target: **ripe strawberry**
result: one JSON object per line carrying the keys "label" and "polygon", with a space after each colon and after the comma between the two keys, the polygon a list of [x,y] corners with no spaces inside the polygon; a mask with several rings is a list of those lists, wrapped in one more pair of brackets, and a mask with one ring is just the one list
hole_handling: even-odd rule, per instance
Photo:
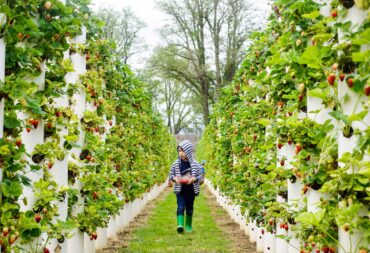
{"label": "ripe strawberry", "polygon": [[297,145],[296,143],[295,150],[295,154],[297,154],[302,150],[302,146],[299,142]]}
{"label": "ripe strawberry", "polygon": [[288,140],[288,144],[291,145],[292,143],[292,139],[289,138]]}
{"label": "ripe strawberry", "polygon": [[350,88],[352,88],[354,84],[353,81],[353,79],[352,78],[348,78],[347,81],[347,86]]}
{"label": "ripe strawberry", "polygon": [[345,78],[345,74],[343,73],[342,72],[339,76],[339,77],[342,82]]}
{"label": "ripe strawberry", "polygon": [[6,237],[7,236],[9,232],[9,228],[8,227],[4,227],[2,231],[3,236]]}
{"label": "ripe strawberry", "polygon": [[300,94],[298,97],[299,102],[303,101],[304,97],[304,94]]}
{"label": "ripe strawberry", "polygon": [[91,160],[91,156],[89,155],[87,155],[86,158],[87,161],[90,161]]}
{"label": "ripe strawberry", "polygon": [[93,199],[97,199],[98,197],[98,193],[94,191],[92,194]]}
{"label": "ripe strawberry", "polygon": [[30,127],[26,127],[26,131],[29,133],[31,130],[31,128]]}
{"label": "ripe strawberry", "polygon": [[315,253],[316,251],[316,253],[320,253],[320,249],[316,249]]}
{"label": "ripe strawberry", "polygon": [[271,225],[272,226],[274,221],[273,218],[270,218],[268,222],[270,226]]}
{"label": "ripe strawberry", "polygon": [[38,224],[40,222],[42,218],[40,214],[36,214],[35,216],[35,220]]}
{"label": "ripe strawberry", "polygon": [[336,251],[337,250],[333,247],[329,247],[329,253],[335,253]]}
{"label": "ripe strawberry", "polygon": [[364,92],[366,96],[369,96],[370,94],[370,84],[367,84],[364,89]]}
{"label": "ripe strawberry", "polygon": [[61,112],[60,111],[56,111],[55,114],[56,117],[60,117],[61,116]]}
{"label": "ripe strawberry", "polygon": [[96,240],[98,235],[97,236],[97,232],[93,232],[92,235],[93,239]]}
{"label": "ripe strawberry", "polygon": [[45,247],[43,250],[43,253],[50,253],[49,249]]}
{"label": "ripe strawberry", "polygon": [[285,160],[283,159],[281,159],[280,164],[282,166],[286,165],[285,164]]}
{"label": "ripe strawberry", "polygon": [[254,134],[253,136],[253,140],[256,141],[257,139],[257,134]]}
{"label": "ripe strawberry", "polygon": [[283,145],[282,143],[278,143],[277,145],[278,149],[281,149]]}
{"label": "ripe strawberry", "polygon": [[112,194],[110,193],[112,193],[112,189],[108,189],[108,193]]}
{"label": "ripe strawberry", "polygon": [[331,12],[331,16],[332,18],[336,18],[338,14],[337,11],[338,10],[332,10]]}
{"label": "ripe strawberry", "polygon": [[261,231],[262,236],[263,235],[264,235],[265,232],[263,228]]}
{"label": "ripe strawberry", "polygon": [[306,185],[304,185],[302,191],[303,189],[303,193],[306,194],[309,189],[310,188]]}
{"label": "ripe strawberry", "polygon": [[49,161],[48,164],[48,169],[51,169],[53,166],[54,165],[52,161]]}
{"label": "ripe strawberry", "polygon": [[327,246],[323,246],[321,250],[325,253],[329,253],[329,247]]}
{"label": "ripe strawberry", "polygon": [[45,9],[50,10],[52,5],[53,4],[49,1],[47,1],[47,3],[46,1],[44,5]]}
{"label": "ripe strawberry", "polygon": [[289,229],[289,225],[288,224],[284,224],[284,227],[283,227],[287,232]]}
{"label": "ripe strawberry", "polygon": [[113,125],[113,121],[111,120],[109,120],[109,125],[112,126]]}
{"label": "ripe strawberry", "polygon": [[20,148],[22,144],[22,142],[21,138],[17,138],[15,143],[18,148]]}
{"label": "ripe strawberry", "polygon": [[50,129],[51,129],[53,125],[52,126],[52,122],[48,122],[47,124],[47,128]]}
{"label": "ripe strawberry", "polygon": [[35,129],[37,129],[39,122],[39,120],[37,119],[33,119],[31,124],[32,124]]}
{"label": "ripe strawberry", "polygon": [[333,85],[336,77],[335,74],[331,73],[333,74],[330,74],[327,78],[327,80],[330,85]]}
{"label": "ripe strawberry", "polygon": [[278,101],[280,102],[277,102],[278,107],[280,107],[280,108],[284,106],[284,102],[282,101]]}

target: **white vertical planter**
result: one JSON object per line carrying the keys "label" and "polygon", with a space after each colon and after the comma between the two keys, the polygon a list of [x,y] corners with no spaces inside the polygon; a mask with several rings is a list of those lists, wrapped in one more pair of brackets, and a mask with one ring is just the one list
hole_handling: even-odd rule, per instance
{"label": "white vertical planter", "polygon": [[320,210],[319,206],[322,200],[328,199],[329,197],[328,195],[317,191],[311,188],[308,190],[307,197],[307,211],[315,213]]}
{"label": "white vertical planter", "polygon": [[[72,238],[68,239],[67,244],[67,250],[69,253],[74,252],[85,252],[84,249],[84,234],[82,233],[77,229],[76,228],[73,232],[73,234],[74,234]],[[88,239],[90,240],[89,237]]]}
{"label": "white vertical planter", "polygon": [[304,203],[303,198],[301,194],[301,190],[303,187],[302,179],[297,178],[296,182],[294,183],[290,182],[289,178],[288,181],[288,203],[291,207],[292,210],[297,210],[303,207],[304,205]]}
{"label": "white vertical planter", "polygon": [[[284,239],[278,238],[280,237],[275,237],[275,244],[277,253],[287,253],[288,251],[288,244]],[[280,228],[280,226],[281,222],[278,222],[276,226],[276,234],[277,236],[280,235],[285,236],[287,235],[287,231],[284,229]]]}
{"label": "white vertical planter", "polygon": [[[257,252],[264,252],[264,247],[265,235],[266,229],[262,227],[257,227],[257,243],[256,241],[257,247]],[[263,231],[265,232],[262,232]]]}
{"label": "white vertical planter", "polygon": [[338,253],[346,253],[359,252],[354,250],[356,249],[358,250],[358,248],[357,247],[363,235],[357,231],[353,231],[355,232],[352,234],[343,230],[341,227],[339,227],[338,232],[338,238],[339,244],[343,247],[338,246]]}
{"label": "white vertical planter", "polygon": [[249,236],[250,242],[256,242],[257,240],[257,234],[258,234],[256,222],[255,221],[251,221],[253,222],[249,223],[250,233],[250,238]]}
{"label": "white vertical planter", "polygon": [[107,233],[107,237],[110,238],[116,238],[117,229],[117,225],[116,218],[115,216],[113,217],[111,217],[109,222],[108,224]]}
{"label": "white vertical planter", "polygon": [[1,99],[0,102],[0,138],[3,138],[3,134],[4,118],[4,99]]}
{"label": "white vertical planter", "polygon": [[[96,245],[96,241],[94,240],[90,240],[90,237],[86,234],[84,234],[83,241],[82,241],[84,245],[84,251],[82,252],[87,253],[95,253]],[[70,251],[73,252],[78,252],[76,251]],[[98,235],[98,240],[99,238],[99,233]]]}
{"label": "white vertical planter", "polygon": [[[266,232],[265,234],[264,243],[264,253],[275,253],[276,251],[276,243],[275,234],[274,234],[270,232]],[[284,253],[284,251],[280,251],[280,249],[279,248],[279,252]]]}
{"label": "white vertical planter", "polygon": [[289,225],[289,236],[291,236],[291,240],[289,241],[288,252],[291,253],[298,253],[300,252],[299,248],[300,250],[300,244],[299,240],[295,237],[295,233],[291,230],[291,226],[294,226],[290,224]]}
{"label": "white vertical planter", "polygon": [[97,231],[98,236],[96,241],[95,242],[95,249],[102,249],[107,246],[108,241],[108,237],[107,228],[98,228]]}

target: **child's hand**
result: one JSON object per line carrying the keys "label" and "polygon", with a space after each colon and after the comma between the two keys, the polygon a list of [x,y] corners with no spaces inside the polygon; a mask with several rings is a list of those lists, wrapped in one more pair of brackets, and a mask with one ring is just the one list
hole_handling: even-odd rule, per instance
{"label": "child's hand", "polygon": [[173,178],[173,179],[176,184],[179,184],[178,178],[176,177]]}
{"label": "child's hand", "polygon": [[191,177],[187,183],[188,184],[190,185],[191,184],[195,182],[196,180],[196,178],[195,177]]}

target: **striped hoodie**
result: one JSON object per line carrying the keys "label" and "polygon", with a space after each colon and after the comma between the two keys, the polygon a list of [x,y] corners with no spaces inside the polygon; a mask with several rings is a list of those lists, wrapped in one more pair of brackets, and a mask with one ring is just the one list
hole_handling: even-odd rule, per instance
{"label": "striped hoodie", "polygon": [[[189,140],[184,140],[178,145],[178,149],[181,148],[183,149],[185,153],[189,160],[191,167],[191,175],[197,178],[196,182],[193,183],[194,191],[195,195],[198,195],[200,191],[200,187],[199,183],[201,178],[201,167],[199,163],[193,158],[193,153],[194,149],[192,144]],[[174,177],[181,177],[180,168],[180,162],[181,158],[179,156],[178,159],[172,164],[169,175],[170,180],[173,181]],[[181,189],[181,184],[175,184],[174,191],[176,194],[180,193]]]}

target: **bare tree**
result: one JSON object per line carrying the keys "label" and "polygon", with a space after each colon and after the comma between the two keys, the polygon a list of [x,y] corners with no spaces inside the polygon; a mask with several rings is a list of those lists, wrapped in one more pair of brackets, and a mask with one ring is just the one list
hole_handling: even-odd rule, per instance
{"label": "bare tree", "polygon": [[261,19],[257,17],[259,12],[252,8],[253,4],[247,0],[157,0],[159,8],[171,18],[169,25],[163,30],[163,34],[168,44],[162,48],[168,59],[173,59],[170,61],[164,61],[157,65],[163,71],[167,71],[173,78],[177,78],[182,84],[187,86],[192,91],[196,97],[199,97],[203,112],[203,118],[204,124],[208,124],[209,120],[209,107],[211,103],[219,97],[221,88],[231,81],[242,59],[248,36],[252,31],[258,27],[256,24]]}
{"label": "bare tree", "polygon": [[108,39],[112,39],[116,44],[116,53],[121,56],[123,63],[127,64],[128,60],[134,55],[142,51],[145,46],[143,40],[139,36],[139,32],[146,26],[144,22],[136,16],[130,8],[126,7],[119,11],[111,8],[102,8],[98,10],[97,14],[100,19],[106,23],[103,29],[103,36]]}

